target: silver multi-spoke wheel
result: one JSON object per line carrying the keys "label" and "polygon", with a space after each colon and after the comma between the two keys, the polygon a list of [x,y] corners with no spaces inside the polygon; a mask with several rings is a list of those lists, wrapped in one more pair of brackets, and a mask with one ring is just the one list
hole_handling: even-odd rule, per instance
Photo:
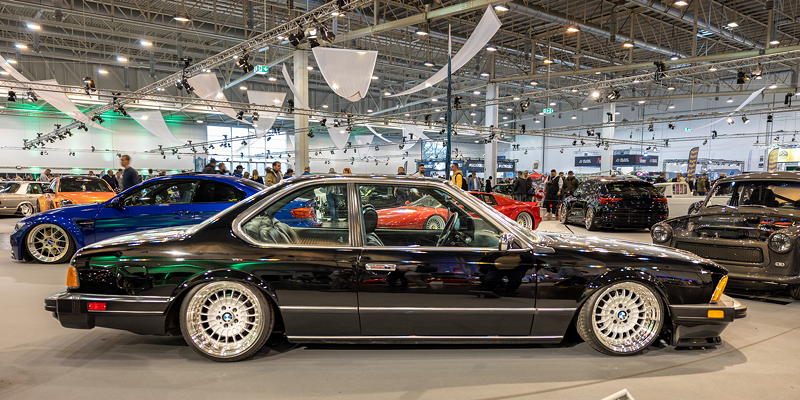
{"label": "silver multi-spoke wheel", "polygon": [[524,227],[528,229],[533,229],[533,219],[531,215],[529,213],[525,212],[521,212],[521,213],[517,215],[516,220],[517,223]]}
{"label": "silver multi-spoke wheel", "polygon": [[661,300],[653,290],[644,284],[630,281],[624,281],[601,289],[590,298],[582,309],[579,317],[578,328],[579,333],[592,347],[604,353],[616,355],[626,355],[638,353],[652,344],[658,337],[662,330],[664,319]]}
{"label": "silver multi-spoke wheel", "polygon": [[24,203],[19,206],[19,213],[24,216],[27,217],[33,214],[33,206],[28,203]]}
{"label": "silver multi-spoke wheel", "polygon": [[595,220],[594,210],[591,208],[587,208],[585,212],[585,220],[584,218],[585,229],[591,231],[596,229]]}
{"label": "silver multi-spoke wheel", "polygon": [[439,215],[433,215],[427,219],[424,226],[424,229],[429,230],[440,230],[444,229],[445,223],[444,218]]}
{"label": "silver multi-spoke wheel", "polygon": [[199,352],[209,358],[220,361],[233,361],[249,357],[263,346],[271,330],[273,321],[271,310],[264,296],[257,289],[242,283],[231,281],[220,281],[210,283],[197,288],[187,296],[181,311],[181,326],[185,339]]}
{"label": "silver multi-spoke wheel", "polygon": [[566,205],[562,203],[559,208],[558,214],[559,222],[564,223],[562,224],[567,224],[568,220],[568,213]]}
{"label": "silver multi-spoke wheel", "polygon": [[31,257],[40,262],[45,263],[55,263],[64,262],[71,256],[72,250],[72,243],[68,233],[58,225],[50,224],[41,224],[33,227],[26,237],[26,247]]}

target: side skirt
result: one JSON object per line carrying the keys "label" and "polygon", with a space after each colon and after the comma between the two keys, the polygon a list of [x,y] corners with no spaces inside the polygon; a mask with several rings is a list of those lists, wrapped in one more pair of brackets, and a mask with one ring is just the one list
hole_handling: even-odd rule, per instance
{"label": "side skirt", "polygon": [[325,343],[348,344],[531,344],[560,343],[564,336],[421,336],[411,335],[409,336],[287,336],[288,341],[296,343]]}

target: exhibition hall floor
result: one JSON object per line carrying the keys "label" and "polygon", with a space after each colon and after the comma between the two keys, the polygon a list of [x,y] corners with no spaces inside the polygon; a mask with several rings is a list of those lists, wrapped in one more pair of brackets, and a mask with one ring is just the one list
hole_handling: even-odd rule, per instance
{"label": "exhibition hall floor", "polygon": [[[235,363],[215,363],[202,358],[184,345],[181,337],[150,337],[99,328],[83,331],[62,328],[43,308],[43,298],[64,287],[65,265],[48,266],[12,262],[8,250],[8,236],[17,218],[0,219],[0,308],[0,399],[162,399],[312,399],[316,398],[365,399],[599,399],[625,388],[637,399],[727,398],[732,399],[766,398],[777,399],[800,398],[796,375],[800,365],[800,302],[784,305],[744,299],[750,316],[731,325],[723,335],[724,344],[713,350],[651,349],[641,356],[618,358],[601,355],[584,344],[565,347],[543,346],[296,346],[282,344],[247,361]],[[595,232],[599,236],[648,241],[649,235],[644,232]],[[549,221],[542,223],[541,230],[564,231],[563,225]],[[570,227],[577,234],[587,233],[582,228]]]}

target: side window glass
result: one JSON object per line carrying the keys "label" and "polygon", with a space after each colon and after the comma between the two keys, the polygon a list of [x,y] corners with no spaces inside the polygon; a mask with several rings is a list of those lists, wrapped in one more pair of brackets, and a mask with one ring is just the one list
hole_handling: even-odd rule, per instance
{"label": "side window glass", "polygon": [[30,194],[41,194],[43,193],[43,189],[41,184],[29,184],[27,189],[27,193]]}
{"label": "side window glass", "polygon": [[294,192],[272,204],[257,215],[242,225],[244,234],[257,242],[267,244],[289,244],[335,246],[345,246],[350,244],[349,234],[348,209],[346,185],[342,184],[314,186]]}
{"label": "side window glass", "polygon": [[[481,215],[455,197],[444,191],[423,186],[374,184],[376,185],[359,185],[359,192],[365,245],[373,246],[407,247],[411,246],[442,247],[498,247],[500,232]],[[400,193],[406,201],[400,204],[382,204],[375,199],[374,193]]]}
{"label": "side window glass", "polygon": [[237,202],[245,198],[245,192],[225,183],[213,181],[200,181],[193,200],[194,203],[204,203],[227,202]]}
{"label": "side window glass", "polygon": [[484,194],[482,197],[483,201],[487,204],[494,207],[495,206],[497,206],[497,202],[495,198],[494,197],[490,195]]}
{"label": "side window glass", "polygon": [[127,196],[123,201],[123,206],[129,207],[132,206],[155,205],[176,204],[182,204],[189,203],[192,198],[197,183],[193,181],[179,181],[177,182],[160,183],[143,187]]}

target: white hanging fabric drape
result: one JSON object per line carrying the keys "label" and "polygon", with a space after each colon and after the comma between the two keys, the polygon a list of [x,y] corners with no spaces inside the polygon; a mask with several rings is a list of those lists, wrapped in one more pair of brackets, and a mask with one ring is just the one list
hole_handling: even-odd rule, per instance
{"label": "white hanging fabric drape", "polygon": [[344,149],[346,146],[350,136],[350,132],[348,132],[346,127],[332,127],[326,127],[332,141],[335,146],[339,149]]}
{"label": "white hanging fabric drape", "polygon": [[375,135],[357,135],[359,136],[355,136],[355,144],[359,146],[368,145],[369,145],[373,142],[374,136]]}
{"label": "white hanging fabric drape", "polygon": [[[285,92],[269,92],[252,90],[248,90],[247,94],[249,102],[256,105],[262,106],[281,107],[284,102],[286,94]],[[257,137],[263,137],[267,131],[271,129],[278,116],[279,112],[275,112],[259,111],[259,120],[253,122]]]}
{"label": "white hanging fabric drape", "polygon": [[298,108],[308,110],[309,108],[307,105],[307,103],[303,97],[299,95],[299,91],[296,87],[289,74],[285,64],[282,64],[282,74],[289,87],[292,92],[294,97],[295,107]]}
{"label": "white hanging fabric drape", "polygon": [[58,88],[43,86],[37,86],[36,82],[48,85],[59,85],[55,79],[32,82],[10,64],[7,61],[4,57],[0,56],[0,66],[11,76],[27,86],[39,97],[61,112],[68,116],[89,126],[109,132],[111,131],[92,121],[87,115],[80,111],[72,100],[64,92],[57,92]]}
{"label": "white hanging fabric drape", "polygon": [[728,116],[720,118],[709,123],[694,129],[698,131],[701,129],[708,127],[725,120],[746,106],[758,97],[765,89],[765,87],[763,87],[750,94],[746,100],[742,103],[734,110],[729,113],[728,112]]}
{"label": "white hanging fabric drape", "polygon": [[[482,50],[500,28],[501,22],[490,5],[486,10],[478,25],[460,50],[452,57],[451,64],[451,72],[454,73],[469,62],[474,56]],[[403,96],[417,92],[432,86],[447,78],[447,65],[435,73],[429,78],[412,88],[390,96],[391,97]]]}
{"label": "white hanging fabric drape", "polygon": [[366,125],[366,126],[370,132],[372,132],[374,135],[375,136],[384,141],[388,143],[393,143],[391,140],[387,139],[380,134],[370,125]]}
{"label": "white hanging fabric drape", "polygon": [[405,139],[407,144],[413,144],[419,140],[431,140],[423,132],[425,128],[424,126],[412,125],[403,125],[403,136]]}
{"label": "white hanging fabric drape", "polygon": [[164,120],[161,112],[156,110],[138,110],[134,111],[128,111],[128,114],[145,129],[165,142],[161,144],[168,145],[180,144],[178,140],[171,132],[168,128]]}
{"label": "white hanging fabric drape", "polygon": [[367,95],[371,83],[378,52],[361,50],[314,47],[312,51],[323,77],[331,89],[338,95],[352,102],[360,100]]}
{"label": "white hanging fabric drape", "polygon": [[[226,102],[227,100],[222,90],[215,73],[202,73],[188,78],[189,83],[194,89],[194,93],[200,98],[205,100]],[[236,112],[233,108],[226,106],[212,106],[213,108],[225,115],[233,119],[237,119]],[[250,125],[249,121],[243,119],[239,120]]]}

